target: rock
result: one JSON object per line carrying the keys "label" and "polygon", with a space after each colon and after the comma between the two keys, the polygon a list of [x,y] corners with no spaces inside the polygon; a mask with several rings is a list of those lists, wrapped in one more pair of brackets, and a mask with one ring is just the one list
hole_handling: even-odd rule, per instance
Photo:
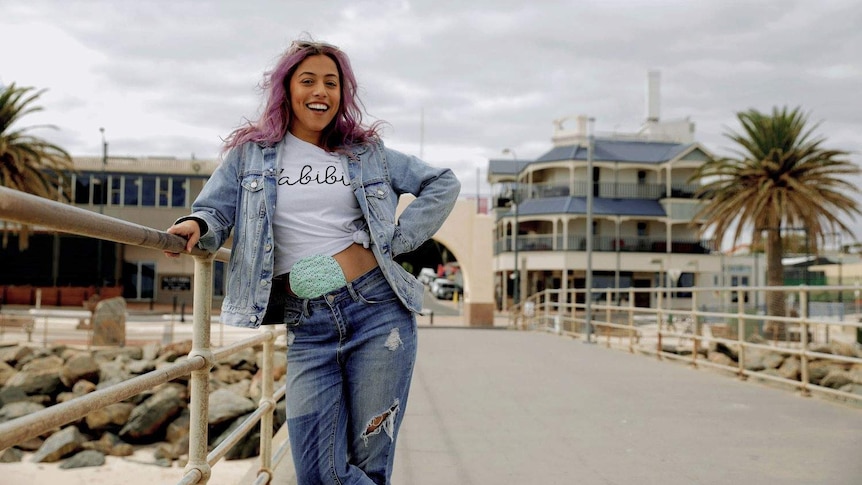
{"label": "rock", "polygon": [[120,432],[120,437],[126,440],[145,441],[156,440],[169,422],[180,413],[184,404],[180,391],[173,385],[168,385],[145,401],[134,408],[127,423]]}
{"label": "rock", "polygon": [[843,370],[833,369],[820,381],[819,385],[825,387],[839,389],[844,386],[853,383],[852,375],[848,372]]}
{"label": "rock", "polygon": [[718,364],[726,366],[733,366],[737,363],[724,353],[715,351],[716,352],[709,352],[707,357],[709,361]]}
{"label": "rock", "polygon": [[777,352],[767,352],[763,357],[763,364],[765,369],[778,369],[783,363],[786,358],[784,354]]}
{"label": "rock", "polygon": [[212,425],[216,425],[234,419],[255,409],[257,406],[251,399],[237,395],[225,389],[219,389],[210,394],[209,399],[208,422]]}
{"label": "rock", "polygon": [[856,383],[852,383],[841,387],[840,390],[845,392],[858,395],[862,395],[862,384]]}
{"label": "rock", "polygon": [[99,451],[93,450],[84,450],[74,455],[58,467],[62,469],[70,469],[88,467],[100,466],[105,464],[105,455]]}
{"label": "rock", "polygon": [[257,371],[256,356],[254,350],[250,348],[246,348],[241,351],[226,357],[215,363],[218,365],[225,366],[237,370],[245,370],[253,373]]}
{"label": "rock", "polygon": [[849,357],[862,357],[862,352],[857,348],[856,344],[852,343],[843,342],[837,341],[833,341],[830,345],[832,354],[837,355]]}
{"label": "rock", "polygon": [[4,362],[9,365],[14,367],[20,362],[24,361],[33,354],[33,350],[29,347],[23,346],[16,346],[12,347],[0,348],[0,361]]}
{"label": "rock", "polygon": [[86,441],[85,437],[81,434],[75,426],[69,426],[49,436],[40,448],[35,453],[30,460],[37,463],[42,462],[56,462],[64,457],[81,449],[82,444]]}
{"label": "rock", "polygon": [[126,333],[126,302],[124,298],[120,297],[104,299],[97,304],[93,313],[92,322],[92,344],[96,346],[124,346]]}
{"label": "rock", "polygon": [[752,371],[761,371],[766,369],[764,361],[766,356],[769,352],[764,350],[753,348],[746,348],[744,354],[744,369]]}
{"label": "rock", "polygon": [[21,371],[34,371],[62,369],[64,362],[60,356],[53,355],[36,358],[21,366]]}
{"label": "rock", "polygon": [[[259,423],[250,431],[233,447],[229,450],[225,456],[225,460],[232,460],[243,459],[258,455],[260,451],[260,425]],[[210,445],[217,446],[223,441],[237,428],[238,428],[249,415],[244,415],[233,421]]]}
{"label": "rock", "polygon": [[0,387],[4,386],[8,380],[10,378],[17,372],[15,368],[3,361],[0,361]]}
{"label": "rock", "polygon": [[[827,376],[830,371],[837,368],[836,364],[831,361],[825,360],[816,360],[808,363],[809,381],[814,384],[819,384],[821,380]],[[843,368],[839,369],[843,371]]]}
{"label": "rock", "polygon": [[100,369],[99,380],[97,387],[97,389],[102,389],[129,379],[131,375],[125,368],[122,362],[114,361],[109,362],[103,362],[99,364]]}
{"label": "rock", "polygon": [[16,447],[29,452],[33,452],[37,450],[44,444],[44,440],[40,437],[35,437],[30,439],[16,444]]}
{"label": "rock", "polygon": [[85,418],[86,425],[91,430],[102,430],[115,427],[119,428],[126,424],[130,416],[132,411],[135,407],[132,403],[114,403],[100,409],[95,410],[89,413]]}
{"label": "rock", "polygon": [[216,380],[227,384],[231,384],[246,380],[250,381],[252,374],[247,370],[235,370],[225,365],[217,365],[213,371],[211,377]]}
{"label": "rock", "polygon": [[84,449],[95,450],[107,455],[116,456],[130,456],[133,454],[134,450],[133,446],[120,440],[119,437],[112,433],[106,431],[98,441],[93,441],[85,442],[82,446]]}
{"label": "rock", "polygon": [[23,457],[23,452],[19,449],[14,447],[7,449],[0,454],[0,463],[12,463],[21,462]]}
{"label": "rock", "polygon": [[181,356],[185,356],[191,351],[192,345],[192,340],[185,340],[187,341],[175,342],[164,347],[159,355],[156,359],[156,362],[173,362]]}
{"label": "rock", "polygon": [[115,361],[118,357],[122,357],[128,360],[138,360],[142,359],[143,351],[141,347],[135,347],[114,347],[96,350],[93,354],[93,357],[99,362],[108,362]]}
{"label": "rock", "polygon": [[47,369],[27,371],[19,371],[6,382],[5,389],[14,388],[19,389],[28,395],[50,394],[51,395],[57,393],[62,384],[60,378],[60,367],[53,369]]}
{"label": "rock", "polygon": [[138,360],[144,360],[151,361],[156,359],[161,351],[161,345],[157,343],[147,343],[141,347],[142,355]]}
{"label": "rock", "polygon": [[14,388],[4,388],[0,389],[0,409],[7,404],[14,402],[25,400],[27,399],[27,394],[21,389],[16,387]]}
{"label": "rock", "polygon": [[182,440],[183,437],[188,436],[190,425],[190,412],[188,408],[184,408],[177,418],[170,422],[166,429],[165,439],[169,442],[174,444]]}
{"label": "rock", "polygon": [[92,392],[96,390],[97,386],[93,382],[86,380],[78,380],[72,387],[72,392],[76,395],[84,395]]}
{"label": "rock", "polygon": [[729,357],[729,358],[735,362],[738,361],[738,349],[734,346],[729,346],[722,342],[717,342],[715,347],[715,352],[722,353]]}
{"label": "rock", "polygon": [[4,422],[13,420],[41,410],[45,409],[44,405],[32,402],[28,400],[18,401],[6,405],[0,408],[0,422]]}
{"label": "rock", "polygon": [[150,360],[133,360],[126,366],[128,371],[132,374],[140,375],[155,370],[156,367],[154,362]]}
{"label": "rock", "polygon": [[92,382],[98,382],[100,371],[100,366],[92,356],[85,354],[81,354],[72,357],[65,363],[60,374],[61,382],[65,385],[70,388],[76,383],[81,380],[86,380]]}
{"label": "rock", "polygon": [[778,369],[779,375],[785,379],[796,380],[800,380],[800,375],[801,365],[799,357],[795,356],[788,356]]}

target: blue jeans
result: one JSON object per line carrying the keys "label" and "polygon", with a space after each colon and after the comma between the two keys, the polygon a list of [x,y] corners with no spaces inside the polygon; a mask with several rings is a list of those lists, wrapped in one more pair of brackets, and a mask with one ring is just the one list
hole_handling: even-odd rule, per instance
{"label": "blue jeans", "polygon": [[416,356],[416,318],[400,301],[378,267],[337,290],[317,298],[307,300],[285,294],[285,321],[287,325],[287,422],[294,463],[300,485],[325,484],[389,484],[393,465],[396,438],[404,413]]}

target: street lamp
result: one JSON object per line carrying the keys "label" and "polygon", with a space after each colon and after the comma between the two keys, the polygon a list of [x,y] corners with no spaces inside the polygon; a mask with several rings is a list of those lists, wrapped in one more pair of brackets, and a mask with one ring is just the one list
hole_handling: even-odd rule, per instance
{"label": "street lamp", "polygon": [[514,250],[513,293],[513,305],[518,305],[520,301],[520,276],[518,256],[518,242],[519,228],[518,215],[520,199],[519,190],[520,165],[514,150],[509,148],[504,148],[502,151],[503,154],[511,154],[515,163],[516,171],[512,197],[512,203],[514,206],[513,237]]}
{"label": "street lamp", "polygon": [[593,224],[593,203],[595,188],[595,184],[593,176],[593,165],[595,140],[594,133],[594,126],[595,118],[589,116],[588,121],[587,173],[586,178],[588,190],[586,196],[586,267],[585,282],[586,290],[585,323],[586,343],[591,342],[592,330],[592,326],[591,322],[592,316],[592,294],[591,292],[593,284],[592,276],[592,264],[594,231]]}
{"label": "street lamp", "polygon": [[[101,134],[102,144],[102,176],[101,174],[102,188],[99,203],[99,213],[104,214],[104,205],[106,201],[108,186],[106,172],[108,145],[105,136],[105,129],[101,126],[99,130]],[[97,293],[101,293],[101,287],[104,286],[102,254],[103,254],[103,241],[99,237],[97,245],[97,285],[96,289]]]}

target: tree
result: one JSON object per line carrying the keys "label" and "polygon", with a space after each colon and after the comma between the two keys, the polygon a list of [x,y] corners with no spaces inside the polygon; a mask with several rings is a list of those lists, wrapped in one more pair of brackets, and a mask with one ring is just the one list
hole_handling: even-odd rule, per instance
{"label": "tree", "polygon": [[[698,194],[705,202],[695,219],[705,221],[703,229],[713,228],[719,239],[732,228],[734,245],[738,242],[744,231],[752,231],[751,244],[765,246],[767,257],[767,285],[782,286],[784,276],[782,262],[786,237],[799,228],[805,228],[805,237],[811,241],[814,255],[817,246],[825,241],[825,236],[838,230],[853,233],[839,216],[846,215],[852,220],[861,211],[851,194],[860,192],[849,177],[859,175],[861,170],[847,159],[848,152],[823,148],[826,139],[813,133],[820,124],[807,127],[807,116],[798,109],[776,108],[769,115],[753,109],[735,115],[742,126],[741,132],[730,131],[725,134],[736,146],[731,157],[714,159],[702,165],[692,178],[701,180],[704,184]],[[769,316],[782,316],[786,314],[784,292],[772,291],[767,296]]]}
{"label": "tree", "polygon": [[[68,153],[58,146],[30,134],[34,128],[55,128],[49,125],[34,126],[21,128],[13,127],[26,115],[43,110],[34,104],[45,90],[33,92],[33,87],[16,87],[14,83],[4,88],[0,87],[0,185],[55,200],[67,198],[68,191],[59,190],[67,184],[68,175],[73,169],[72,159]],[[19,237],[19,250],[27,249],[29,230],[26,225],[21,227]],[[8,229],[4,224],[3,247],[8,243]]]}

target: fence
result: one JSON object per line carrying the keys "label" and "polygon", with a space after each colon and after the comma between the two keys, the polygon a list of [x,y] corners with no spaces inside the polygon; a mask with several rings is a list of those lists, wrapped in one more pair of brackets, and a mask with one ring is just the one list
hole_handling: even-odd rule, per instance
{"label": "fence", "polygon": [[[510,313],[510,328],[546,330],[634,352],[639,352],[664,358],[687,361],[692,367],[707,366],[732,372],[742,380],[753,377],[791,386],[807,396],[813,391],[862,404],[862,327],[858,301],[855,321],[810,315],[811,297],[815,294],[819,299],[852,291],[854,287],[834,286],[764,287],[735,287],[685,288],[693,294],[687,307],[668,308],[667,288],[593,289],[586,300],[586,290],[548,290],[532,295]],[[799,306],[789,309],[790,316],[771,316],[745,307],[745,298],[737,298],[735,311],[720,311],[698,306],[698,295],[708,291],[739,295],[746,292],[778,292],[793,294]],[[650,301],[657,301],[656,308],[635,307],[636,293],[650,293]],[[725,354],[726,359],[714,354]]]}
{"label": "fence", "polygon": [[[192,349],[185,361],[141,375],[118,384],[17,419],[0,424],[0,451],[7,448],[84,417],[92,411],[137,395],[179,377],[190,376],[190,401],[189,460],[179,484],[207,483],[212,473],[212,468],[243,436],[260,422],[260,465],[255,484],[271,483],[274,461],[284,456],[287,442],[274,454],[272,448],[273,413],[277,402],[285,394],[285,388],[273,391],[273,356],[275,340],[285,333],[283,329],[262,331],[258,335],[218,349],[211,348],[210,327],[211,323],[213,260],[227,261],[231,253],[223,249],[212,255],[195,248],[191,255],[195,258]],[[184,252],[185,241],[178,236],[9,189],[0,187],[0,219],[64,232],[153,249]],[[209,376],[210,370],[216,361],[255,345],[263,345],[262,374],[262,392],[258,408],[227,438],[207,455]]]}

